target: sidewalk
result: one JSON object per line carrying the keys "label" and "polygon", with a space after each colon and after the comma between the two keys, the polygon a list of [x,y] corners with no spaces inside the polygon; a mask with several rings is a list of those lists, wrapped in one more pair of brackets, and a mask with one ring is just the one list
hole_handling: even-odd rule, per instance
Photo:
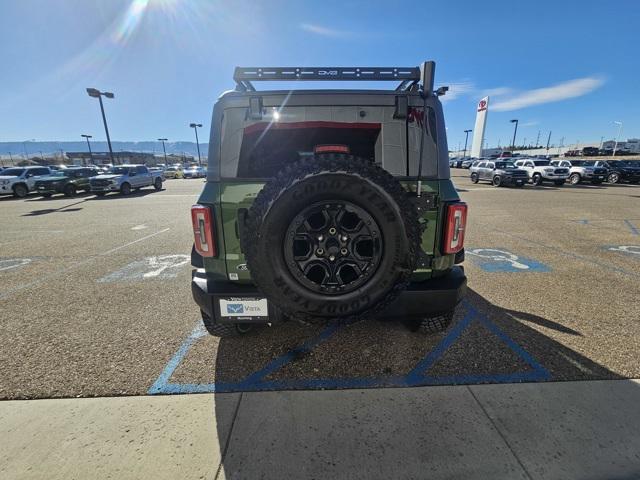
{"label": "sidewalk", "polygon": [[450,478],[533,479],[640,478],[640,380],[610,381],[515,384],[330,391],[274,392],[0,402],[0,478],[15,479],[179,479],[231,479],[390,478]]}

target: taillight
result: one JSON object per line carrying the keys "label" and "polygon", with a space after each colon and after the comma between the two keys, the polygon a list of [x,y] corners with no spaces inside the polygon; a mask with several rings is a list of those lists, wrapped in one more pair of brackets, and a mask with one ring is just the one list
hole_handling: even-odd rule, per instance
{"label": "taillight", "polygon": [[213,214],[210,208],[202,205],[193,205],[191,208],[191,214],[194,237],[195,249],[202,257],[213,257],[217,256],[214,234]]}
{"label": "taillight", "polygon": [[314,148],[314,154],[327,153],[342,153],[349,154],[351,149],[346,145],[316,145]]}
{"label": "taillight", "polygon": [[466,203],[455,203],[447,206],[446,219],[446,227],[444,239],[444,254],[453,254],[459,252],[464,246],[464,238],[466,225],[467,207]]}

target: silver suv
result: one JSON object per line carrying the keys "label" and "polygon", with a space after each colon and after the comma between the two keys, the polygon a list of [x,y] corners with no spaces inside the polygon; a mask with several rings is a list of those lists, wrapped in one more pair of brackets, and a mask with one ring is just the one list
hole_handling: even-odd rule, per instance
{"label": "silver suv", "polygon": [[522,187],[528,182],[528,175],[527,171],[517,168],[511,161],[494,160],[496,161],[481,161],[472,166],[470,178],[473,183],[477,183],[481,180],[488,181],[497,187],[511,185],[511,186]]}

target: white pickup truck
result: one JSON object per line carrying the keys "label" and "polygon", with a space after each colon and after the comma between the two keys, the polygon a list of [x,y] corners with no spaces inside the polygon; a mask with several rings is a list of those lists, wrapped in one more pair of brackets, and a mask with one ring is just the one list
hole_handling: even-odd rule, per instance
{"label": "white pickup truck", "polygon": [[91,178],[90,183],[91,192],[99,196],[103,196],[110,192],[118,192],[124,195],[130,194],[132,190],[137,190],[144,187],[152,186],[157,190],[161,190],[163,179],[162,172],[150,172],[146,166],[142,165],[120,165],[112,167],[106,174],[99,175]]}
{"label": "white pickup truck", "polygon": [[527,171],[530,181],[535,185],[540,185],[545,181],[553,182],[557,186],[563,185],[569,176],[569,168],[563,167],[556,167],[552,165],[549,160],[536,158],[526,158],[515,161],[515,165],[520,168]]}
{"label": "white pickup truck", "polygon": [[570,168],[569,183],[572,185],[578,185],[581,181],[586,180],[590,181],[594,185],[600,184],[605,181],[607,174],[607,169],[602,166],[596,166],[596,161],[582,160],[551,160],[551,166]]}
{"label": "white pickup truck", "polygon": [[51,175],[51,171],[48,167],[36,166],[30,166],[26,167],[12,167],[5,169],[0,172],[0,195],[13,195],[19,198],[23,198],[27,196],[29,192],[34,190],[36,181],[41,177],[47,176]]}

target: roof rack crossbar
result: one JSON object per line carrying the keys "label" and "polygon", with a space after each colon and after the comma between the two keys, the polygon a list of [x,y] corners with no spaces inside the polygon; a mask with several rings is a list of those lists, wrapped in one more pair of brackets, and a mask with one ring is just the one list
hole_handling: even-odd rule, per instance
{"label": "roof rack crossbar", "polygon": [[416,67],[252,67],[236,67],[233,78],[240,85],[245,85],[251,81],[297,81],[301,80],[342,81],[420,81],[420,68]]}

